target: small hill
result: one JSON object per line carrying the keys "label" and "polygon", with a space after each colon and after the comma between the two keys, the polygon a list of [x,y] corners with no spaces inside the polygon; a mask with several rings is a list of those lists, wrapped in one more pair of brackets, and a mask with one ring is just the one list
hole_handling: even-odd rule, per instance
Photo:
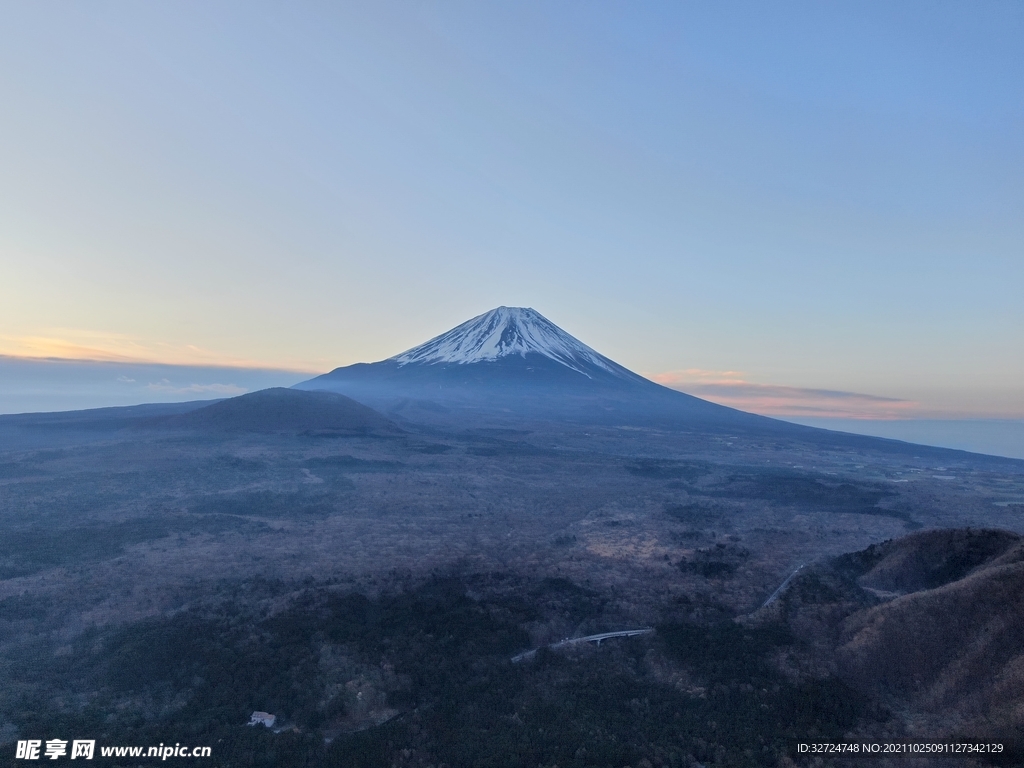
{"label": "small hill", "polygon": [[164,418],[150,426],[210,431],[269,433],[282,432],[299,433],[303,432],[347,434],[395,434],[401,431],[394,423],[374,410],[338,393],[319,391],[305,391],[282,388],[271,388],[220,401],[187,413]]}

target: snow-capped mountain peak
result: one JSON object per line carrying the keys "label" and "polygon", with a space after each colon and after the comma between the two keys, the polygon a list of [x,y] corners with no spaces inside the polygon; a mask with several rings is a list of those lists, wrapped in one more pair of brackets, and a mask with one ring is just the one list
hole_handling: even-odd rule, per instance
{"label": "snow-capped mountain peak", "polygon": [[466,364],[491,361],[515,355],[524,357],[528,354],[542,355],[584,375],[590,376],[587,370],[595,367],[620,376],[626,371],[561,329],[532,308],[508,307],[502,306],[471,319],[447,332],[390,359],[402,366],[414,363],[423,364]]}

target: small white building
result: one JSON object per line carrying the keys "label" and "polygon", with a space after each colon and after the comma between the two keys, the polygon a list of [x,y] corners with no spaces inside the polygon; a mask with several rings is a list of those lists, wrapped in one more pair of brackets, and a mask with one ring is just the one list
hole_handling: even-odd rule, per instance
{"label": "small white building", "polygon": [[276,721],[276,716],[266,712],[258,711],[254,711],[251,716],[247,725],[250,726],[262,725],[268,728],[272,727]]}

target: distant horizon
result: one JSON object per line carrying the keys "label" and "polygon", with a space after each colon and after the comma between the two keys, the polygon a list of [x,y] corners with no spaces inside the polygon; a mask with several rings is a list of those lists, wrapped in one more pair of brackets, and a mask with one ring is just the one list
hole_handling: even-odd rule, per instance
{"label": "distant horizon", "polygon": [[[958,413],[922,412],[914,402],[872,394],[747,382],[738,371],[704,371],[696,368],[682,371],[651,372],[633,371],[653,382],[709,401],[762,415],[784,418],[825,418],[872,421],[967,420],[1024,420],[1024,414],[962,412]],[[146,359],[109,359],[82,357],[0,355],[0,364],[56,364],[68,367],[119,366],[187,372],[199,371],[216,376],[220,371],[229,377],[236,372],[241,375],[262,374],[283,377],[314,377],[343,366],[320,368],[278,367],[270,365],[247,365],[229,362],[192,365]],[[217,391],[219,386],[227,394],[241,394],[252,390],[214,382],[192,384],[193,391]],[[4,398],[10,396],[0,386],[0,414],[16,412],[4,409]],[[388,359],[381,357],[344,364],[368,363]],[[73,379],[67,383],[72,387],[76,385]],[[829,408],[830,403],[840,407]]]}
{"label": "distant horizon", "polygon": [[[944,408],[886,394],[857,392],[840,389],[796,386],[790,383],[769,383],[753,381],[741,370],[714,371],[695,368],[654,372],[638,370],[619,360],[614,360],[636,373],[669,388],[740,410],[783,419],[832,419],[872,422],[938,420],[943,421],[1024,419],[1024,406],[1018,410]],[[0,366],[11,366],[53,363],[72,371],[77,363],[85,370],[117,365],[175,371],[186,376],[199,373],[219,380],[178,386],[160,384],[163,379],[145,384],[146,390],[155,394],[216,392],[228,395],[252,391],[249,387],[224,381],[233,377],[263,382],[309,378],[357,362],[375,362],[403,354],[413,347],[380,353],[363,360],[313,367],[260,365],[234,358],[211,362],[209,355],[201,355],[191,364],[110,353],[89,357],[90,348],[76,348],[83,356],[69,357],[54,355],[12,355],[0,353]],[[454,322],[450,327],[417,342],[415,347],[441,335],[472,318],[468,317]],[[0,389],[0,413],[13,413],[3,401],[12,395]],[[48,387],[57,386],[57,381],[49,381]],[[576,339],[590,347],[586,339]],[[37,368],[36,375],[41,374],[44,368]],[[123,385],[122,376],[114,380]]]}
{"label": "distant horizon", "polygon": [[[189,366],[143,361],[113,361],[0,355],[0,415],[138,405],[147,403],[180,402],[230,397],[275,386],[290,386],[327,371],[309,371],[224,365]],[[733,371],[724,383],[710,384],[695,371],[688,372],[698,380],[689,386],[676,383],[673,374],[641,374],[653,381],[718,404],[803,425],[1007,457],[1024,459],[1024,417],[962,415],[957,417],[938,418],[897,407],[902,401],[889,398],[838,391],[803,390],[795,387],[756,385],[741,381]],[[884,418],[873,417],[870,407],[880,405]],[[830,414],[827,409],[830,403],[841,406]],[[851,417],[851,406],[862,409]]]}
{"label": "distant horizon", "polygon": [[[18,389],[19,378],[11,375],[12,357],[0,355],[0,415],[138,405],[146,403],[191,401],[229,397],[274,386],[291,386],[320,372],[253,369],[227,366],[217,367],[180,366],[146,363],[23,358],[16,362],[69,364],[73,370],[66,369],[58,377],[45,377],[45,371],[23,371],[20,380],[24,387]],[[1020,459],[1024,459],[1024,419],[963,417],[956,419],[938,419],[912,416],[882,420],[772,413],[760,413],[766,416],[809,426]],[[737,401],[692,391],[686,393],[736,408]],[[149,373],[150,380],[141,377]]]}

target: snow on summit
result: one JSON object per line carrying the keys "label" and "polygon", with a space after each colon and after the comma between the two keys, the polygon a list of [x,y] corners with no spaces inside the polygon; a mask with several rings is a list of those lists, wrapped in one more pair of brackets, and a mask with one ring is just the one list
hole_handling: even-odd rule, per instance
{"label": "snow on summit", "polygon": [[412,363],[429,364],[463,364],[492,361],[511,356],[541,355],[588,376],[587,369],[596,367],[620,376],[620,367],[558,327],[532,308],[499,307],[472,319],[429,341],[390,359],[402,366]]}

